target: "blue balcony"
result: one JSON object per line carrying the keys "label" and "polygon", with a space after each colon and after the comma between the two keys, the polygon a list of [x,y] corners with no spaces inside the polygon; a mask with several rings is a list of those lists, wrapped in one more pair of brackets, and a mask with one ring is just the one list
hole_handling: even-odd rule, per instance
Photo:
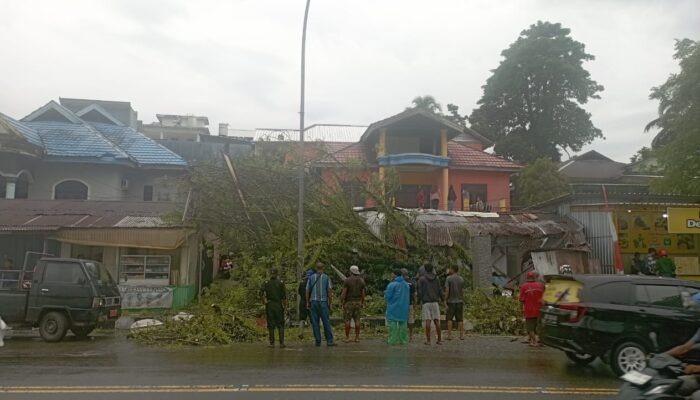
{"label": "blue balcony", "polygon": [[378,166],[390,166],[413,165],[423,165],[435,167],[447,167],[449,162],[449,158],[441,156],[424,153],[404,153],[400,154],[391,154],[377,157]]}

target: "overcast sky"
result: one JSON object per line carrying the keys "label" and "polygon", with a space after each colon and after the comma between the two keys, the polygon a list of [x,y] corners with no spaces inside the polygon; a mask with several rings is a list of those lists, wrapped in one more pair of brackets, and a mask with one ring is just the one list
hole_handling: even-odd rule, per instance
{"label": "overcast sky", "polygon": [[[595,80],[606,87],[601,98],[585,105],[606,138],[587,146],[624,162],[641,146],[650,144],[653,134],[643,134],[644,125],[656,116],[656,103],[648,100],[649,88],[662,83],[678,66],[672,58],[674,38],[700,39],[700,0],[645,0],[611,1],[593,0],[433,1],[417,0],[312,0],[307,43],[307,123],[367,124],[402,111],[416,95],[432,94],[444,105],[455,102],[464,113],[472,110],[481,96],[483,84],[500,60],[500,52],[516,39],[520,32],[538,20],[556,21],[571,29],[573,38],[584,43],[596,60],[584,64]],[[250,0],[186,1],[164,0],[62,1],[0,0],[2,19],[0,26],[0,112],[19,118],[58,96],[130,101],[144,123],[154,121],[156,113],[208,115],[212,133],[216,133],[219,122],[228,122],[235,128],[298,128],[300,39],[304,0]]]}

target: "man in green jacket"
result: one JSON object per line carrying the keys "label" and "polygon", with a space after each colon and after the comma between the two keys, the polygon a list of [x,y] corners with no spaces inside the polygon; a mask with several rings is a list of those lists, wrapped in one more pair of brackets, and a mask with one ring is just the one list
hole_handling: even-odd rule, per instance
{"label": "man in green jacket", "polygon": [[670,258],[668,256],[667,250],[661,249],[658,254],[659,257],[656,261],[656,269],[658,276],[663,277],[670,277],[672,278],[676,276],[676,267],[674,261]]}

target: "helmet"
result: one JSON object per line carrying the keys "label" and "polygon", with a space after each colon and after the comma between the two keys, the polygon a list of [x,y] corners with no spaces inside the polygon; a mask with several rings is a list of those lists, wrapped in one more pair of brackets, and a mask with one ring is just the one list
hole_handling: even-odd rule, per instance
{"label": "helmet", "polygon": [[537,273],[534,271],[528,271],[526,275],[526,279],[529,281],[533,281],[536,279]]}
{"label": "helmet", "polygon": [[668,253],[666,249],[661,249],[660,251],[659,249],[658,256],[663,257],[669,256],[668,255]]}

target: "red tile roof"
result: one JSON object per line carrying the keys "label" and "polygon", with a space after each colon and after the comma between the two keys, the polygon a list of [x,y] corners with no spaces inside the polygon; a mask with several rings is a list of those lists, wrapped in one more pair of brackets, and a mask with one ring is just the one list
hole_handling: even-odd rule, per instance
{"label": "red tile roof", "polygon": [[468,147],[462,144],[451,141],[448,144],[448,156],[450,160],[449,164],[450,168],[463,169],[497,169],[518,170],[523,167],[511,161],[485,152]]}
{"label": "red tile roof", "polygon": [[366,148],[363,142],[350,143],[344,142],[324,142],[326,154],[328,155],[324,157],[318,162],[324,164],[344,163],[351,162],[362,162],[366,161]]}
{"label": "red tile roof", "polygon": [[[449,167],[457,169],[503,169],[515,171],[521,168],[521,166],[511,161],[486,152],[474,149],[453,141],[448,142],[448,155],[450,158]],[[325,142],[324,144],[327,155],[317,162],[324,164],[346,163],[353,161],[366,161],[366,148],[363,142],[354,143],[334,142]]]}

